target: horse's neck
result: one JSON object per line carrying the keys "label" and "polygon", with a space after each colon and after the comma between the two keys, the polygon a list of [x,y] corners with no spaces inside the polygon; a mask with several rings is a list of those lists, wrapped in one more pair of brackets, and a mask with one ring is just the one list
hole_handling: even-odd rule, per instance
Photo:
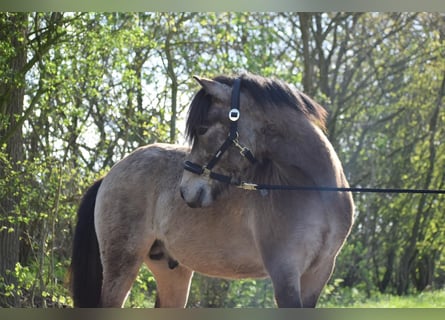
{"label": "horse's neck", "polygon": [[347,184],[340,161],[331,144],[323,133],[317,127],[313,127],[306,130],[306,134],[302,135],[301,132],[282,135],[274,143],[269,145],[271,150],[268,154],[275,172],[274,176],[279,176],[284,177],[284,180],[290,180],[294,173],[296,180],[300,180],[302,175],[306,177],[306,182],[314,185],[323,186],[347,186]]}

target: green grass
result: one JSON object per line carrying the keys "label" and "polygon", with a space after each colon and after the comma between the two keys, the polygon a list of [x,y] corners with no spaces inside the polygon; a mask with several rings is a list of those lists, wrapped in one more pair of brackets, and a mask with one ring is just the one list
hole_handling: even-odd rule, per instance
{"label": "green grass", "polygon": [[320,301],[320,305],[317,307],[326,308],[445,308],[445,290],[441,290],[425,292],[419,294],[404,296],[399,296],[387,294],[375,294],[368,298],[356,291],[352,290],[349,292],[345,292],[344,300],[338,296],[333,299],[327,299],[324,301]]}
{"label": "green grass", "polygon": [[417,295],[405,296],[381,295],[363,302],[353,305],[353,307],[372,308],[443,308],[445,305],[445,290],[440,291],[436,291],[428,292],[421,293]]}

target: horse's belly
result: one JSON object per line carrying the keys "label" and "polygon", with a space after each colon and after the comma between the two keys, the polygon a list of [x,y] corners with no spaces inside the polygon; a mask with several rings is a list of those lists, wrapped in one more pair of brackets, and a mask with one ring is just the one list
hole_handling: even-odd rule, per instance
{"label": "horse's belly", "polygon": [[259,278],[266,277],[267,275],[262,262],[259,258],[259,255],[256,256],[248,253],[243,250],[237,251],[229,250],[221,250],[221,248],[213,247],[207,250],[203,249],[198,252],[183,252],[187,254],[179,254],[175,257],[180,263],[197,272],[203,274],[210,276],[217,277],[234,279],[251,278]]}
{"label": "horse's belly", "polygon": [[237,279],[250,277],[253,278],[258,278],[267,276],[262,259],[249,230],[238,225],[233,227],[232,229],[211,227],[206,230],[212,230],[204,233],[195,231],[198,229],[191,228],[184,225],[182,230],[186,230],[189,232],[177,232],[163,239],[170,254],[181,264],[197,272],[211,276]]}
{"label": "horse's belly", "polygon": [[171,193],[160,194],[157,200],[156,217],[155,221],[157,237],[163,242],[170,255],[181,264],[197,272],[211,276],[236,279],[250,277],[255,278],[267,276],[262,260],[253,235],[253,229],[249,212],[241,206],[233,203],[201,209],[192,209],[186,206],[183,200],[178,197],[171,199]]}

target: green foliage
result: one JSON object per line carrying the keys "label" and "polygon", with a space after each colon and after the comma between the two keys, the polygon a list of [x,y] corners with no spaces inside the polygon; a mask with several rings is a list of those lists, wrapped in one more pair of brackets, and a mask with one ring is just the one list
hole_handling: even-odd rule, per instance
{"label": "green foliage", "polygon": [[55,282],[50,284],[44,283],[44,279],[36,277],[36,275],[43,277],[48,275],[44,273],[42,274],[41,266],[33,265],[27,266],[23,266],[18,262],[14,270],[10,271],[17,281],[16,283],[7,285],[2,281],[0,283],[0,290],[1,294],[7,297],[8,296],[18,295],[20,298],[20,305],[28,307],[65,307],[72,304],[72,301],[68,291],[63,284],[65,274],[62,274],[66,266],[60,263],[56,266],[58,270],[57,275],[60,282]]}
{"label": "green foliage", "polygon": [[209,278],[195,273],[192,282],[188,304],[188,307],[212,307],[235,308],[270,308],[275,307],[275,300],[273,296],[273,288],[270,279],[261,279],[255,280],[251,279],[237,280],[220,280]]}
{"label": "green foliage", "polygon": [[156,295],[156,284],[154,278],[148,269],[144,265],[140,271],[134,283],[130,293],[124,307],[139,308],[153,308],[155,303]]}

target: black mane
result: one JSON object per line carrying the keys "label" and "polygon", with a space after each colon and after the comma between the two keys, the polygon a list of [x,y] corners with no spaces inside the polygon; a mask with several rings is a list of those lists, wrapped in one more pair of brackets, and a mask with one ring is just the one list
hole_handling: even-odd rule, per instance
{"label": "black mane", "polygon": [[[257,105],[271,105],[293,107],[300,111],[324,130],[325,126],[326,110],[308,96],[291,87],[284,82],[276,79],[267,78],[247,73],[244,73],[239,76],[241,79],[241,90],[247,91],[254,100]],[[191,103],[186,124],[186,135],[190,142],[194,140],[196,133],[196,128],[203,124],[207,117],[212,98],[201,88],[194,96]],[[234,81],[237,77],[221,75],[212,79],[232,87]]]}

